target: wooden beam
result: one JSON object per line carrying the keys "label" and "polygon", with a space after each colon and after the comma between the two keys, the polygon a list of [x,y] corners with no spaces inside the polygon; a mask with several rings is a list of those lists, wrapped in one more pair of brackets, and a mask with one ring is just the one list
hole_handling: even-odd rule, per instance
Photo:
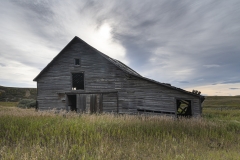
{"label": "wooden beam", "polygon": [[69,95],[82,94],[105,94],[118,93],[117,91],[101,92],[78,92],[72,91],[74,92],[65,92],[65,94]]}
{"label": "wooden beam", "polygon": [[117,113],[119,113],[119,103],[118,98],[119,100],[118,95],[118,91],[117,93]]}

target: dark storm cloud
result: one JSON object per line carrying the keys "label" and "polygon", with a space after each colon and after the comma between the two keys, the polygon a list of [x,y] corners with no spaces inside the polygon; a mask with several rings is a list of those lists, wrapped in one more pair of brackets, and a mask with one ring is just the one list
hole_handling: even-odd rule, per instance
{"label": "dark storm cloud", "polygon": [[[51,23],[54,15],[53,11],[51,9],[52,4],[51,1],[11,1],[14,3],[25,10],[27,10],[29,14],[30,13],[32,14],[25,15],[25,19],[28,20],[29,24],[35,27],[39,25],[42,25],[34,29],[41,29],[41,26],[48,23]],[[31,22],[33,23],[30,23]]]}
{"label": "dark storm cloud", "polygon": [[[132,66],[141,69],[141,66],[145,66],[148,62],[149,58],[153,55],[155,50],[160,47],[164,47],[168,45],[170,39],[166,39],[167,35],[171,36],[169,29],[163,30],[163,28],[168,28],[175,24],[182,19],[186,13],[187,6],[182,5],[179,1],[170,2],[170,1],[166,2],[154,1],[157,3],[137,3],[135,0],[135,3],[131,4],[122,3],[116,8],[117,12],[120,16],[124,13],[124,17],[120,17],[121,22],[123,22],[122,26],[124,31],[121,30],[123,29],[115,30],[114,35],[127,50],[127,56],[131,61]],[[181,7],[183,9],[177,9]],[[166,61],[163,58],[162,61]]]}
{"label": "dark storm cloud", "polygon": [[[60,40],[66,38],[64,37],[66,32],[64,28],[59,23],[55,21],[56,16],[52,8],[53,8],[54,4],[57,4],[57,1],[53,1],[45,0],[43,1],[11,1],[14,3],[20,7],[18,8],[24,9],[29,14],[25,14],[24,18],[26,22],[29,26],[32,33],[48,42],[47,44],[49,48],[58,49],[59,44]],[[57,41],[59,43],[53,43]]]}
{"label": "dark storm cloud", "polygon": [[[94,28],[98,29],[102,24],[106,23],[111,26],[112,41],[116,42],[122,45],[126,53],[125,57],[129,63],[127,64],[141,74],[159,81],[175,84],[180,87],[190,87],[198,85],[239,83],[240,76],[239,71],[240,65],[239,61],[240,57],[240,2],[236,0],[227,1],[223,0],[205,0],[201,1],[183,0],[156,0],[142,1],[134,0],[130,1],[126,0],[118,1],[107,0],[99,1],[92,0],[84,1],[57,1],[53,0],[37,1],[21,1],[1,2],[5,7],[1,7],[0,14],[1,18],[7,25],[0,29],[1,35],[4,35],[4,31],[13,26],[17,26],[17,29],[13,28],[8,32],[13,35],[8,35],[0,39],[1,57],[5,59],[11,59],[26,65],[35,67],[36,69],[42,68],[50,61],[54,54],[61,50],[75,35],[79,36],[86,32],[89,27],[83,27],[89,20]],[[13,47],[12,43],[18,44],[28,38],[32,43],[30,42],[23,47],[17,45]],[[29,46],[36,48],[33,55],[26,51]],[[20,38],[17,42],[15,37]],[[48,50],[51,50],[51,54],[49,54]]]}
{"label": "dark storm cloud", "polygon": [[[168,20],[164,21],[160,21],[156,24],[159,28],[157,30],[151,27],[150,26],[146,32],[145,27],[140,25],[135,28],[128,29],[131,31],[133,29],[139,30],[138,39],[144,42],[148,38],[143,38],[142,34],[149,37],[157,40],[159,36],[160,39],[165,41],[165,45],[162,46],[162,43],[151,46],[150,52],[159,47],[167,48],[172,54],[172,59],[168,63],[173,66],[179,62],[179,68],[174,68],[174,70],[180,70],[184,65],[188,68],[192,68],[196,71],[183,78],[183,80],[189,80],[193,83],[201,83],[220,82],[230,79],[239,79],[239,75],[235,75],[240,67],[239,61],[240,57],[239,53],[240,49],[238,43],[240,39],[239,21],[236,20],[239,18],[239,10],[236,8],[232,10],[227,10],[225,4],[221,2],[217,3],[209,3],[204,6],[196,6],[196,4],[190,2],[180,5],[175,5],[177,6],[167,8],[168,5],[164,6],[169,13],[171,15],[177,15],[179,16],[167,16]],[[141,64],[148,63],[146,55],[151,56],[149,53],[143,54],[140,52],[134,56],[143,57]],[[203,65],[218,65],[222,67],[215,67],[217,68],[206,69]],[[161,17],[165,15],[160,12],[152,10],[157,15]],[[200,79],[205,78],[202,82],[193,81],[193,77]],[[192,7],[197,7],[198,9],[194,11],[191,11]],[[146,49],[145,45],[139,46],[139,48]],[[160,5],[159,10],[163,9]],[[236,7],[239,3],[235,3]],[[234,8],[234,4],[230,6]],[[163,33],[167,30],[167,34]],[[147,33],[151,31],[151,35]],[[232,25],[226,25],[226,23],[230,24]],[[130,58],[133,59],[134,55]],[[143,30],[143,33],[139,33]],[[163,62],[165,59],[162,59]],[[143,12],[142,16],[144,16]],[[161,32],[161,30],[165,31]]]}
{"label": "dark storm cloud", "polygon": [[[155,74],[145,74],[161,81],[170,81],[173,83],[179,83],[179,78],[183,81],[189,81],[189,85],[200,85],[214,83],[223,83],[230,80],[234,81],[240,78],[236,73],[240,67],[239,58],[240,60],[240,48],[239,44],[240,38],[240,16],[239,1],[189,1],[187,0],[183,1],[171,0],[169,1],[151,1],[138,3],[138,1],[119,1],[111,5],[108,9],[103,8],[104,3],[100,2],[92,1],[87,9],[97,11],[95,15],[99,22],[108,21],[114,29],[112,32],[115,39],[123,45],[126,50],[128,60],[130,61],[130,66],[141,73],[151,69],[153,67],[160,66],[157,64],[165,64],[158,68],[164,76],[166,71],[170,74],[179,71],[179,73],[187,68],[192,70],[192,72],[176,75],[174,79],[164,78]],[[154,63],[150,62],[150,58],[160,60]],[[163,51],[167,51],[167,56],[163,56]]]}

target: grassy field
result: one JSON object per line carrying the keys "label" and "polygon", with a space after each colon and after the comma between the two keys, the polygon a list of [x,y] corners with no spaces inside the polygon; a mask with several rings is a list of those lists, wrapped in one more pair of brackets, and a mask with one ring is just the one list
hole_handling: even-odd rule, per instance
{"label": "grassy field", "polygon": [[11,107],[17,107],[18,103],[19,102],[0,102],[0,106]]}
{"label": "grassy field", "polygon": [[240,109],[240,96],[207,96],[204,102],[203,107],[203,117],[209,119],[221,121],[239,121],[240,123],[240,117],[239,113]]}
{"label": "grassy field", "polygon": [[150,116],[152,117],[122,115],[124,116],[110,115],[80,115],[72,113],[55,113],[54,111],[46,112],[36,112],[32,109],[22,109],[16,108],[14,104],[8,105],[0,103],[0,159],[96,159],[190,159],[239,159],[240,155],[240,110],[235,108],[231,110],[221,110],[209,107],[204,108],[202,118],[190,119],[176,119],[168,117]]}
{"label": "grassy field", "polygon": [[212,108],[225,110],[230,109],[240,109],[240,96],[207,96],[204,102],[203,107],[206,108]]}

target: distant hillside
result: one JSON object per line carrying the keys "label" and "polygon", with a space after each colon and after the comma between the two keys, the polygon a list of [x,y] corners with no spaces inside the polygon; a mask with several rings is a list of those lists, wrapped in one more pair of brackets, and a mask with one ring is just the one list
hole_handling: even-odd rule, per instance
{"label": "distant hillside", "polygon": [[0,86],[0,102],[4,102],[6,101],[13,102],[17,102],[22,99],[36,99],[37,93],[37,89],[35,88],[20,88],[8,87]]}

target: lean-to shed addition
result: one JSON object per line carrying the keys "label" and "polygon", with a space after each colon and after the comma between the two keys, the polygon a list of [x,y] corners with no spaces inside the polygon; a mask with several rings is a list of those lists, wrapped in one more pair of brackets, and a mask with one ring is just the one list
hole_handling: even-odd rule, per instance
{"label": "lean-to shed addition", "polygon": [[201,115],[202,109],[201,105],[204,99],[198,92],[189,92],[182,89],[171,86],[170,84],[162,83],[144,77],[139,74],[121,62],[106,55],[100,52],[79,38],[75,36],[60,53],[44,68],[34,80],[37,82],[37,105],[39,110],[54,109],[63,109],[81,112],[95,113],[108,112],[120,113],[139,114],[160,114],[179,115],[196,116]]}

